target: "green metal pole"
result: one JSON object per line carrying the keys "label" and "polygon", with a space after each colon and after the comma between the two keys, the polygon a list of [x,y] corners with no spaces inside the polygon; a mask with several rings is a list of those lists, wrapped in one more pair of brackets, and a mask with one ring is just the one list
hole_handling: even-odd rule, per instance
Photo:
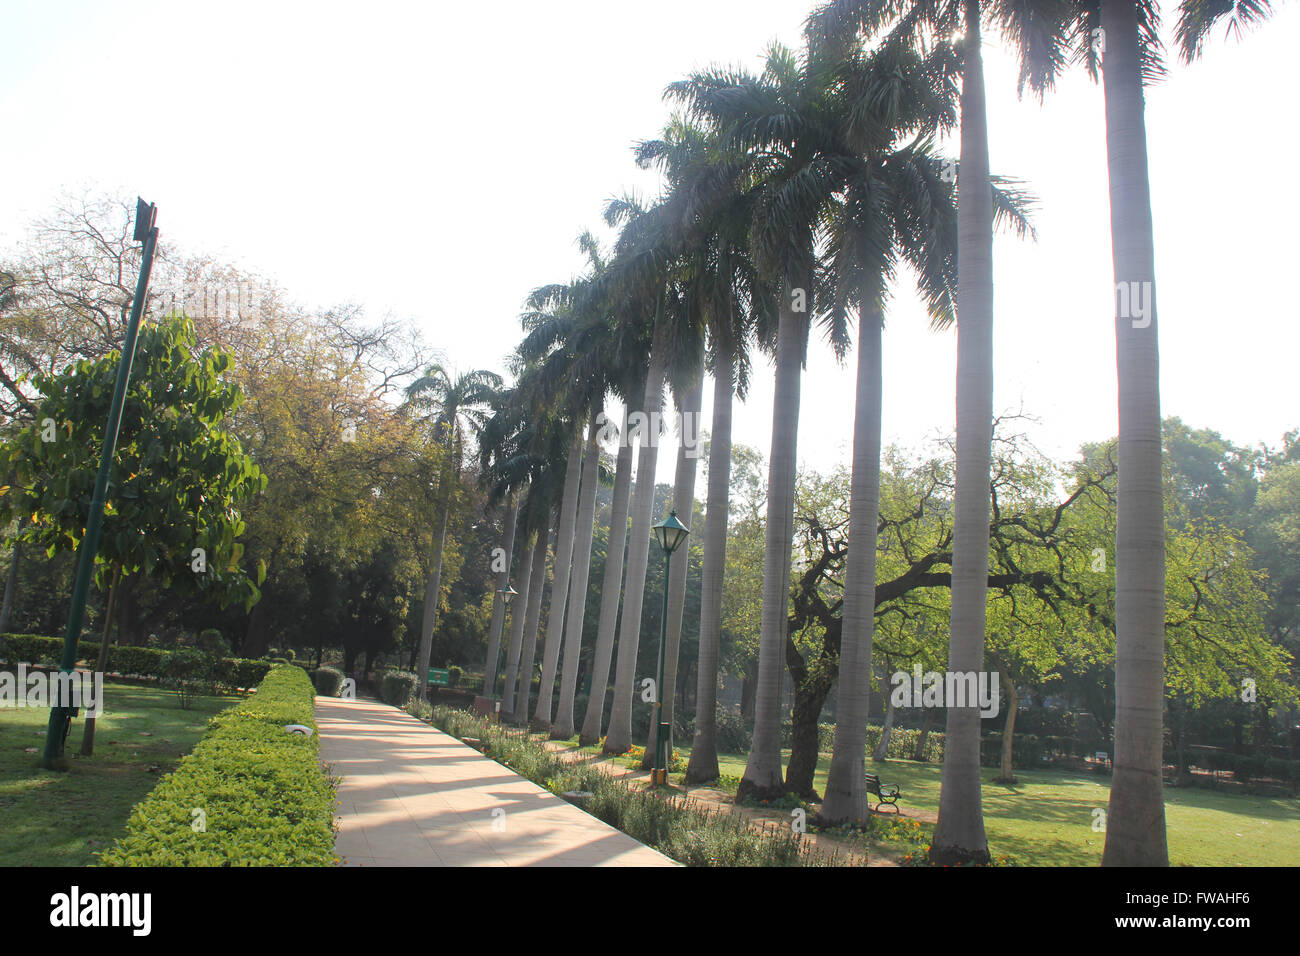
{"label": "green metal pole", "polygon": [[[151,224],[144,242],[142,262],[123,347],[95,485],[84,537],[79,550],[79,559],[60,670],[67,673],[74,672],[87,595],[100,540],[107,488],[114,462],[117,438],[122,418],[125,396],[131,373],[140,322],[152,266],[158,231]],[[48,770],[64,770],[67,766],[64,751],[66,738],[76,710],[60,699],[52,708],[41,765]]]}
{"label": "green metal pole", "polygon": [[667,783],[665,746],[662,713],[665,660],[666,626],[668,611],[669,581],[672,552],[665,552],[665,566],[663,612],[661,622],[661,637],[658,656],[658,681],[656,685],[656,736],[654,768],[652,775],[652,784]]}

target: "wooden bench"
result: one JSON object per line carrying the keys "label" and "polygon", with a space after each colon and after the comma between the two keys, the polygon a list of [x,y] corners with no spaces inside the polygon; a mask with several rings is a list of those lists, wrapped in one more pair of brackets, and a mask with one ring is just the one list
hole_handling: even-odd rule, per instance
{"label": "wooden bench", "polygon": [[[865,776],[867,793],[876,795],[879,801],[874,812],[880,812],[880,808],[887,805],[893,807],[896,813],[901,812],[896,804],[900,795],[898,786],[892,785],[882,785],[878,776],[868,772]],[[867,803],[868,810],[872,809],[868,798]]]}

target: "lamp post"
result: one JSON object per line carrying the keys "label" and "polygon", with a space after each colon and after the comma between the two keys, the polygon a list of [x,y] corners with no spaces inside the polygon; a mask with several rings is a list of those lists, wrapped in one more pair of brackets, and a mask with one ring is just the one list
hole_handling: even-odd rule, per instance
{"label": "lamp post", "polygon": [[661,635],[658,658],[658,678],[655,688],[656,713],[655,754],[651,779],[652,786],[667,785],[667,749],[669,737],[669,730],[663,720],[663,692],[665,661],[669,582],[672,555],[690,534],[689,529],[680,522],[674,509],[664,521],[653,526],[653,532],[665,556],[663,612],[661,620]]}
{"label": "lamp post", "polygon": [[[133,240],[143,243],[142,261],[121,352],[121,356],[104,437],[100,461],[83,539],[79,548],[78,563],[60,670],[66,673],[74,672],[86,598],[100,541],[108,483],[114,462],[117,441],[158,235],[155,206],[138,198]],[[66,769],[64,750],[66,738],[76,711],[69,700],[62,699],[70,683],[60,681],[60,700],[53,701],[41,765],[50,770]]]}
{"label": "lamp post", "polygon": [[[496,692],[497,679],[502,642],[498,639],[498,644],[492,665],[490,676],[491,686],[489,690],[489,698],[496,702],[494,709],[499,712],[500,702]],[[504,627],[505,613],[512,598],[519,594],[511,585],[507,583],[506,587],[497,589],[497,593],[501,596],[503,601],[502,630],[504,635]]]}

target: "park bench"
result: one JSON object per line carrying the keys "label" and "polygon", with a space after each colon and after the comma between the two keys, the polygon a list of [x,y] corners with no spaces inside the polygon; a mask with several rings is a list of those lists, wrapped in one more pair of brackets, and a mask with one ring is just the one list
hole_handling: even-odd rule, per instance
{"label": "park bench", "polygon": [[[868,772],[865,776],[867,793],[876,795],[879,801],[874,811],[879,812],[881,807],[887,805],[892,806],[896,812],[901,812],[896,804],[900,794],[897,785],[882,785],[878,776]],[[867,803],[869,811],[871,809],[869,798]]]}

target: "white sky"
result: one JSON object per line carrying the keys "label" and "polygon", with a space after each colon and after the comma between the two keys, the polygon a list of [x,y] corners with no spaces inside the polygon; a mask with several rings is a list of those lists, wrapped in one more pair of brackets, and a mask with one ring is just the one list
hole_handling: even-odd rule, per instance
{"label": "white sky", "polygon": [[[220,255],[278,280],[295,298],[317,306],[346,301],[416,319],[457,368],[500,368],[519,333],[517,312],[531,287],[572,277],[584,265],[573,239],[586,226],[598,230],[602,201],[633,186],[653,192],[655,180],[632,164],[630,145],[657,134],[668,112],[660,96],[666,84],[715,61],[757,68],[768,40],[796,43],[809,3],[768,0],[662,0],[651,7],[597,0],[479,5],[368,3],[9,3],[0,44],[0,246],[10,247],[66,186],[94,185],[156,201],[164,242]],[[1170,77],[1148,94],[1147,117],[1156,238],[1164,411],[1244,443],[1273,442],[1300,422],[1295,369],[1300,351],[1300,305],[1283,287],[1297,259],[1293,53],[1300,38],[1300,9],[1292,3],[1239,44],[1215,35],[1205,57],[1190,69],[1170,62]],[[1000,237],[995,247],[996,410],[1023,409],[1043,421],[1032,433],[1043,451],[1061,457],[1116,431],[1114,334],[1102,93],[1080,73],[1067,77],[1044,105],[1015,99],[1015,66],[996,48],[986,49],[992,169],[1023,178],[1040,199],[1037,245]],[[916,448],[953,425],[955,334],[930,334],[908,279],[902,283],[885,332],[885,439]],[[848,459],[851,444],[854,357],[840,370],[826,347],[814,345],[803,385],[800,465],[824,470]],[[750,400],[736,411],[735,439],[769,451],[771,366],[760,359]],[[671,481],[673,455],[660,455],[658,479]],[[1165,2],[1166,32],[1175,14]]]}

